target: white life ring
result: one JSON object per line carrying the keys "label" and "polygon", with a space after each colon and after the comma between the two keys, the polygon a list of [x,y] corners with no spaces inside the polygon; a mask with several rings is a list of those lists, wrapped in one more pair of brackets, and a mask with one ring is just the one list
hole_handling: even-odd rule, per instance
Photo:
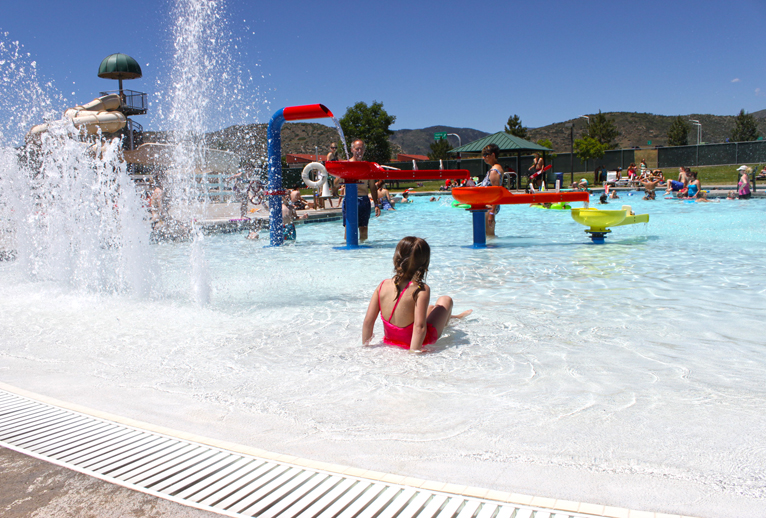
{"label": "white life ring", "polygon": [[[321,189],[324,184],[327,183],[329,174],[324,165],[318,162],[312,162],[305,166],[302,172],[301,177],[306,186],[313,189]],[[310,172],[313,170],[318,170],[319,172],[317,182],[310,179]]]}

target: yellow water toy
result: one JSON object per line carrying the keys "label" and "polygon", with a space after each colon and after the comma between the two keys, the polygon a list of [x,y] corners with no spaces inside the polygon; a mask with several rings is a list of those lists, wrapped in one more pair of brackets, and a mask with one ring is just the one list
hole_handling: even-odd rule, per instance
{"label": "yellow water toy", "polygon": [[612,232],[607,227],[621,226],[639,223],[648,223],[650,215],[646,214],[636,215],[628,205],[624,205],[620,210],[604,210],[593,208],[575,208],[571,209],[571,216],[577,222],[590,228],[584,231],[590,234],[594,244],[603,244],[607,233]]}

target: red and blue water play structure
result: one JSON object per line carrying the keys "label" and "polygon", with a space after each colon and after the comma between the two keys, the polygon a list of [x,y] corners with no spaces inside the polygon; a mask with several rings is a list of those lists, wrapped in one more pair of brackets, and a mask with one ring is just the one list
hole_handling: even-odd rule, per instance
{"label": "red and blue water play structure", "polygon": [[[322,118],[333,118],[332,112],[322,104],[287,107],[279,110],[272,116],[267,129],[269,176],[267,193],[269,197],[270,217],[270,246],[279,246],[283,244],[283,225],[281,207],[281,198],[286,192],[282,186],[281,153],[281,128],[285,121]],[[467,179],[469,175],[469,170],[408,170],[388,169],[372,162],[331,161],[324,164],[329,173],[347,182],[345,195],[346,199],[355,200],[358,192],[356,181],[367,180],[410,180]],[[358,248],[358,208],[356,203],[348,203],[346,207],[346,248]]]}

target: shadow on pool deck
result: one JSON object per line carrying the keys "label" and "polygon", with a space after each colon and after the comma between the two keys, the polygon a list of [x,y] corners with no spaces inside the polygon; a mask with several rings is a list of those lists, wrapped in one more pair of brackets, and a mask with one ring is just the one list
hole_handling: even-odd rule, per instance
{"label": "shadow on pool deck", "polygon": [[35,517],[58,518],[91,518],[95,517],[126,518],[213,518],[221,515],[196,509],[115,485],[5,448],[0,447],[0,516],[7,518],[30,518]]}

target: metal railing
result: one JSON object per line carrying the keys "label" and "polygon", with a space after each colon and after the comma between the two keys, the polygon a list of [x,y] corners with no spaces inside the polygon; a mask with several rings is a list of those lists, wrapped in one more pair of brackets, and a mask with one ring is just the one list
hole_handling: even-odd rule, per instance
{"label": "metal railing", "polygon": [[124,90],[104,91],[100,92],[101,96],[112,94],[118,94],[121,99],[121,111],[127,115],[133,115],[146,114],[148,107],[147,94],[142,92],[122,89]]}
{"label": "metal railing", "polygon": [[134,150],[143,143],[143,127],[131,119],[127,119],[126,124],[122,131],[123,139],[123,149],[128,150]]}

